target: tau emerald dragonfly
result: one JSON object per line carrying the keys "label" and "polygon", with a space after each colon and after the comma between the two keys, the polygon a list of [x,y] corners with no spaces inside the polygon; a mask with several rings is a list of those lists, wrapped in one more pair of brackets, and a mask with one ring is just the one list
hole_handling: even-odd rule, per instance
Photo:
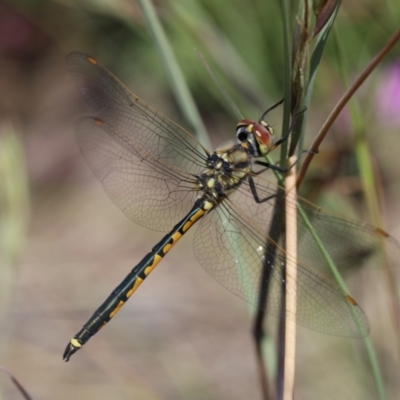
{"label": "tau emerald dragonfly", "polygon": [[[133,94],[104,67],[93,58],[81,53],[73,53],[68,56],[67,64],[80,93],[94,116],[81,118],[76,125],[78,144],[87,163],[110,197],[127,216],[137,223],[153,230],[167,233],[153,248],[127,275],[70,341],[64,353],[65,362],[106,324],[111,320],[163,258],[192,226],[196,225],[193,247],[196,258],[208,273],[230,291],[256,306],[263,262],[266,249],[273,247],[268,301],[264,306],[267,312],[278,315],[280,308],[280,290],[285,283],[284,271],[285,259],[284,243],[275,243],[267,234],[274,208],[285,208],[277,195],[281,189],[266,179],[261,171],[275,166],[257,159],[264,156],[288,137],[274,142],[273,130],[264,119],[266,113],[258,120],[241,119],[236,128],[236,143],[219,148],[213,152],[206,150],[192,135]],[[337,336],[360,337],[368,333],[368,322],[363,312],[352,297],[314,269],[325,262],[304,220],[298,216],[298,240],[299,244],[297,290],[298,303],[296,322],[312,329]],[[336,264],[344,267],[360,260],[369,260],[374,265],[380,265],[386,258],[378,253],[383,245],[391,260],[400,260],[399,245],[382,230],[334,215],[298,198],[298,202],[307,215],[320,239]]]}

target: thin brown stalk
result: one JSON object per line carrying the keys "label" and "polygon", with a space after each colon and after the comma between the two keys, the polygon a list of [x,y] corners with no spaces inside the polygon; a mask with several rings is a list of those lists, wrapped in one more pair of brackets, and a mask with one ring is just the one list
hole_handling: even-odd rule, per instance
{"label": "thin brown stalk", "polygon": [[[287,174],[285,181],[285,197],[286,229],[286,300],[285,319],[286,317],[285,332],[285,349],[284,372],[284,379],[283,400],[292,400],[294,395],[295,371],[296,335],[297,290],[297,220],[296,197],[296,174],[295,167],[291,167]],[[288,161],[287,167],[293,166],[296,161],[296,157],[291,157]]]}
{"label": "thin brown stalk", "polygon": [[305,160],[297,176],[297,187],[299,187],[314,156],[318,151],[320,145],[337,117],[347,103],[362,84],[386,55],[394,46],[400,38],[400,29],[395,32],[395,33],[389,40],[379,53],[374,57],[365,69],[342,97],[334,108],[317,135]]}

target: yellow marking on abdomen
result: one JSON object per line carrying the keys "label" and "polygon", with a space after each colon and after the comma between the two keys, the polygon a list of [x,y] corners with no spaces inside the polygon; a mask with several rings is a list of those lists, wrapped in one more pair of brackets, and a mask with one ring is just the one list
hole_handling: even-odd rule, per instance
{"label": "yellow marking on abdomen", "polygon": [[188,220],[182,228],[182,231],[185,232],[192,226],[194,222],[190,220],[189,221]]}
{"label": "yellow marking on abdomen", "polygon": [[162,248],[164,255],[168,253],[175,244],[182,238],[182,234],[179,232],[175,232],[171,237],[172,242],[165,245],[163,249]]}
{"label": "yellow marking on abdomen", "polygon": [[171,237],[173,241],[174,245],[176,243],[181,239],[182,235],[180,232],[175,232]]}
{"label": "yellow marking on abdomen", "polygon": [[203,207],[205,208],[203,209],[199,209],[185,224],[182,229],[182,230],[184,233],[197,221],[202,217],[203,217],[205,213],[204,209],[207,210],[211,208],[212,207],[212,203],[208,202],[205,202]]}
{"label": "yellow marking on abdomen", "polygon": [[163,251],[164,254],[167,254],[173,246],[174,245],[173,241],[172,243],[169,243],[164,246]]}
{"label": "yellow marking on abdomen", "polygon": [[[203,216],[204,216],[205,212],[203,209],[199,209],[190,219],[190,220],[193,224],[195,222]],[[207,203],[208,205],[208,201],[206,204],[205,202],[205,207]]]}
{"label": "yellow marking on abdomen", "polygon": [[132,288],[132,289],[129,290],[126,295],[128,299],[133,293],[134,293],[141,284],[143,281],[143,279],[139,277],[137,277],[135,282]]}
{"label": "yellow marking on abdomen", "polygon": [[114,317],[114,316],[121,308],[124,304],[124,301],[121,300],[115,308],[109,315],[109,317],[110,319]]}
{"label": "yellow marking on abdomen", "polygon": [[78,348],[82,347],[82,345],[77,339],[73,338],[72,338],[70,342],[72,346],[76,347],[74,348]]}
{"label": "yellow marking on abdomen", "polygon": [[153,263],[145,268],[144,273],[146,276],[151,273],[151,272],[158,264],[162,259],[162,257],[160,255],[156,254],[153,260]]}

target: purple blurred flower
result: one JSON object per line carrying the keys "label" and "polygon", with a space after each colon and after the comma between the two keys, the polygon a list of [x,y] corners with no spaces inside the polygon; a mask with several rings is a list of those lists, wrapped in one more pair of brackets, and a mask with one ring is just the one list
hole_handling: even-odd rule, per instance
{"label": "purple blurred flower", "polygon": [[381,81],[377,89],[377,107],[380,119],[390,124],[400,124],[400,60],[387,67],[383,73]]}

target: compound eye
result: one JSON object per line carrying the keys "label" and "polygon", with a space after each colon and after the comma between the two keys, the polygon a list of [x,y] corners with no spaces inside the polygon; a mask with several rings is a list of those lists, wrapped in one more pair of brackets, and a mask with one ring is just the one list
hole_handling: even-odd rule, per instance
{"label": "compound eye", "polygon": [[244,119],[239,122],[237,126],[236,133],[237,140],[240,142],[246,142],[248,139],[250,134],[251,134],[255,121]]}
{"label": "compound eye", "polygon": [[259,123],[256,123],[253,130],[258,146],[260,154],[262,155],[266,155],[269,151],[271,149],[272,143],[272,133],[269,127],[263,125]]}
{"label": "compound eye", "polygon": [[238,141],[243,142],[247,141],[249,134],[248,128],[247,126],[243,126],[237,128],[236,136]]}

